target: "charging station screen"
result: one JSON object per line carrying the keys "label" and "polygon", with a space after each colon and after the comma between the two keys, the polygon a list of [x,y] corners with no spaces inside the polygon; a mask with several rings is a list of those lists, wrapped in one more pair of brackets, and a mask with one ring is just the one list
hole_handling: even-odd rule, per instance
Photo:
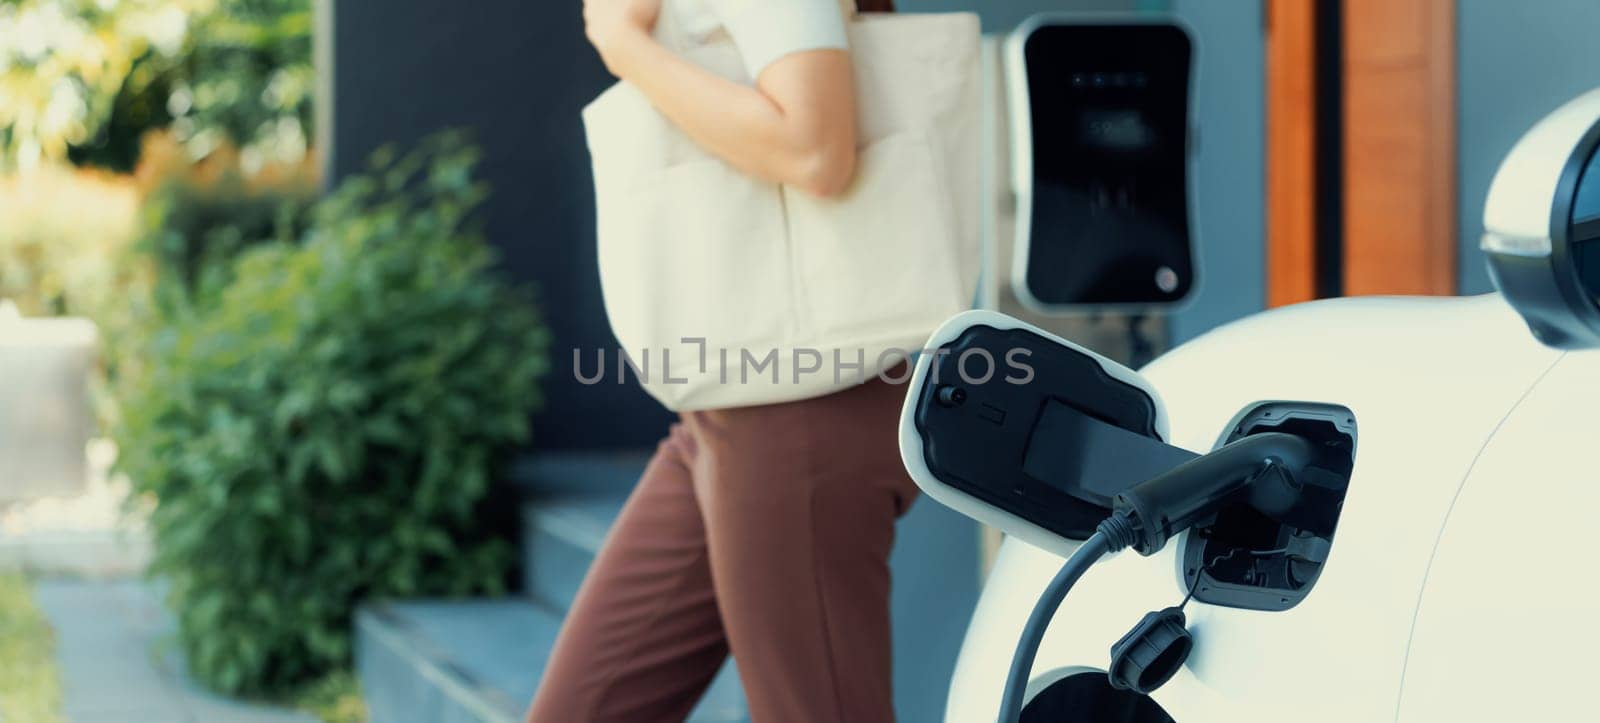
{"label": "charging station screen", "polygon": [[1170,303],[1185,297],[1193,281],[1187,201],[1188,108],[1190,43],[1182,29],[1167,25],[1078,25],[1041,26],[1028,36],[1024,50],[1032,130],[1033,190],[1026,283],[1031,296],[1049,305]]}

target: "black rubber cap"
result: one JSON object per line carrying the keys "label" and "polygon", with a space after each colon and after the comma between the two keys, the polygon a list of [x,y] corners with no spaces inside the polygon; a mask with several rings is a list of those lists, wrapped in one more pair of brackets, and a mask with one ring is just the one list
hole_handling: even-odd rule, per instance
{"label": "black rubber cap", "polygon": [[1193,646],[1192,637],[1185,627],[1186,619],[1180,607],[1173,607],[1147,614],[1137,625],[1112,646],[1108,677],[1112,687],[1121,690],[1129,690],[1148,695],[1170,680],[1183,666]]}

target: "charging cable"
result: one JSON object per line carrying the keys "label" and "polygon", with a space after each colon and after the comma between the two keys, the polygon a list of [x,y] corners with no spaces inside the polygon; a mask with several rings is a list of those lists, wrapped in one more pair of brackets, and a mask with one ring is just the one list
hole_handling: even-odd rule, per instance
{"label": "charging cable", "polygon": [[1097,531],[1087,539],[1067,561],[1045,589],[1026,622],[1009,670],[1001,702],[1001,723],[1019,723],[1027,682],[1045,631],[1050,621],[1070,590],[1084,573],[1110,551],[1105,535]]}

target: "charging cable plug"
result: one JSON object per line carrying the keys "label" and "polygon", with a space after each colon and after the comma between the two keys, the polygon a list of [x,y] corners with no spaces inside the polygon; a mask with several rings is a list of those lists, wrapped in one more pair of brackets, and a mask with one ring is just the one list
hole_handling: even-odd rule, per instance
{"label": "charging cable plug", "polygon": [[1225,501],[1248,489],[1247,501],[1270,516],[1276,510],[1292,508],[1299,496],[1299,474],[1315,460],[1316,448],[1310,440],[1292,434],[1272,432],[1247,436],[1121,492],[1113,500],[1113,514],[1097,528],[1105,535],[1111,552],[1130,547],[1145,557],[1162,550],[1169,540],[1212,513]]}

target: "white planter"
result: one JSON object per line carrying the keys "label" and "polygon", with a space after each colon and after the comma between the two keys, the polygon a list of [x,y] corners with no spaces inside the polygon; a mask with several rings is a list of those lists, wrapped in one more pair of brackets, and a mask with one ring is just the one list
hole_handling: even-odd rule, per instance
{"label": "white planter", "polygon": [[97,329],[85,319],[23,319],[11,303],[0,301],[0,502],[77,493],[83,490],[87,479],[86,446],[95,428],[87,385],[97,343]]}

